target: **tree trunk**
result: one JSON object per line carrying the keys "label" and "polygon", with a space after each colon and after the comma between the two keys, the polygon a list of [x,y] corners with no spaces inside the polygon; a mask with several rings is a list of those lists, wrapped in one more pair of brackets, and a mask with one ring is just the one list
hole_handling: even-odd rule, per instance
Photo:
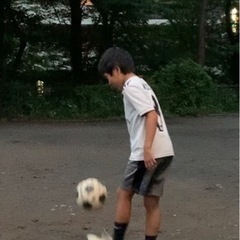
{"label": "tree trunk", "polygon": [[15,60],[13,64],[13,67],[14,71],[17,71],[20,67],[22,63],[22,57],[27,44],[27,42],[25,38],[20,38],[20,42],[18,51],[16,55]]}
{"label": "tree trunk", "polygon": [[99,57],[101,57],[101,56],[106,49],[113,46],[114,42],[113,41],[113,22],[108,15],[108,13],[104,10],[99,10],[99,12],[102,18],[102,30],[101,35],[102,35],[101,39],[101,43],[98,50]]}
{"label": "tree trunk", "polygon": [[206,64],[205,63],[206,53],[206,19],[207,9],[208,1],[206,0],[202,0],[202,8],[200,20],[199,31],[199,38],[198,55],[198,63],[202,65]]}
{"label": "tree trunk", "polygon": [[[226,28],[231,45],[236,46],[237,46],[238,43],[239,45],[239,20],[238,23],[236,24],[237,26],[237,32],[235,33],[234,34],[232,30],[231,19],[231,14],[230,12],[233,7],[236,7],[239,11],[239,8],[238,1],[227,0],[226,9],[225,8],[226,20]],[[235,48],[235,50],[230,58],[230,74],[233,84],[239,87],[239,52],[237,47]]]}
{"label": "tree trunk", "polygon": [[5,58],[4,53],[4,45],[5,27],[5,23],[4,23],[6,16],[6,11],[10,8],[11,4],[11,0],[0,0],[0,118],[3,114],[4,109],[6,106],[6,96],[8,93],[7,88],[7,84],[4,78],[4,66],[3,68]]}
{"label": "tree trunk", "polygon": [[70,43],[70,47],[71,63],[72,71],[74,79],[74,83],[79,83],[80,79],[81,81],[81,76],[83,72],[82,67],[82,45],[81,28],[82,14],[81,1],[79,0],[70,0],[71,16],[71,22]]}
{"label": "tree trunk", "polygon": [[6,1],[8,0],[1,0],[0,3],[0,87],[1,87],[3,80],[3,70],[4,54],[4,38],[5,28],[4,23],[5,17],[6,5]]}
{"label": "tree trunk", "polygon": [[103,24],[103,33],[104,37],[105,49],[111,47],[112,47],[113,43],[113,24],[111,20],[109,19],[108,18],[107,14],[102,14]]}

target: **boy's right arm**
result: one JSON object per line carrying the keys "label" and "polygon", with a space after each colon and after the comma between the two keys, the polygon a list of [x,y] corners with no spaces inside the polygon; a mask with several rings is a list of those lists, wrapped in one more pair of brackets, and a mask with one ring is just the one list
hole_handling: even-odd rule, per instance
{"label": "boy's right arm", "polygon": [[155,135],[157,127],[157,121],[158,117],[157,113],[153,110],[145,114],[145,119],[146,117],[145,124],[145,132],[144,151],[144,158],[145,166],[147,169],[151,169],[155,167],[156,165],[156,161],[154,156],[152,152],[152,145]]}

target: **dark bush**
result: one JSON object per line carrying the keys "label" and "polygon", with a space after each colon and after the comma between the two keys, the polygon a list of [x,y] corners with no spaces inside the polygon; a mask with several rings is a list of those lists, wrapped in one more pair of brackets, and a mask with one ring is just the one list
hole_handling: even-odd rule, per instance
{"label": "dark bush", "polygon": [[[227,106],[230,111],[230,106],[234,107],[237,100],[236,94],[228,88],[223,88],[215,83],[212,79],[204,70],[200,65],[189,59],[178,59],[168,65],[159,71],[154,73],[151,80],[156,91],[165,110],[169,113],[173,113],[179,115],[193,115],[205,113],[216,112],[226,110]],[[228,103],[224,102],[224,99],[228,99]]]}

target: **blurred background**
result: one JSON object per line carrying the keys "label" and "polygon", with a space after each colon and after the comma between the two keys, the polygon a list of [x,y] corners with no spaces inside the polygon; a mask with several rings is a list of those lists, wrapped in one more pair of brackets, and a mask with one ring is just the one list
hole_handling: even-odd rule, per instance
{"label": "blurred background", "polygon": [[223,112],[238,112],[239,66],[239,2],[232,0],[183,0],[179,1],[141,0],[134,1],[128,0],[41,0],[37,1],[23,0],[0,0],[0,118],[5,119],[81,119],[122,117],[121,94],[109,90],[106,83],[97,72],[97,66],[100,56],[108,47],[117,46],[124,48],[130,52],[135,61],[137,73],[145,78],[157,92],[166,114],[171,115],[194,115]]}

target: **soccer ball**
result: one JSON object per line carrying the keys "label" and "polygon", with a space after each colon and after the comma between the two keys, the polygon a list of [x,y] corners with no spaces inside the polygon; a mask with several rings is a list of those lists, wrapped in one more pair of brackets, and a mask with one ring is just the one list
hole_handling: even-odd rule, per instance
{"label": "soccer ball", "polygon": [[88,178],[78,183],[77,188],[77,199],[76,201],[79,206],[85,209],[97,209],[102,207],[107,197],[107,191],[106,186],[103,185],[98,179],[94,178]]}
{"label": "soccer ball", "polygon": [[104,229],[102,233],[101,232],[101,237],[98,236],[93,234],[87,234],[87,239],[90,240],[113,240],[111,236],[109,235],[105,229]]}

